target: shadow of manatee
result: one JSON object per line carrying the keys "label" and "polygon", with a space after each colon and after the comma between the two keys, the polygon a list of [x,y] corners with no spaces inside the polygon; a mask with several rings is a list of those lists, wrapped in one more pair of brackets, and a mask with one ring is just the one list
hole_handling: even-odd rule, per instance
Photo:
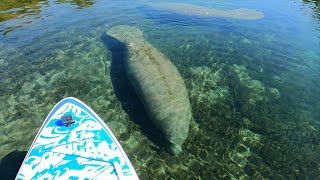
{"label": "shadow of manatee", "polygon": [[26,151],[21,151],[15,150],[7,154],[2,160],[1,158],[0,167],[0,176],[2,180],[10,180],[15,179],[16,176],[23,161],[27,153]]}
{"label": "shadow of manatee", "polygon": [[110,72],[111,79],[113,87],[115,94],[120,102],[124,111],[128,114],[130,119],[141,127],[141,131],[159,148],[155,147],[150,147],[159,153],[164,150],[166,143],[164,137],[161,133],[153,124],[149,118],[147,113],[142,103],[139,99],[134,90],[126,74],[125,70],[124,63],[127,57],[127,48],[125,44],[114,38],[110,36],[105,33],[103,33],[100,38],[106,47],[112,54],[112,60]]}

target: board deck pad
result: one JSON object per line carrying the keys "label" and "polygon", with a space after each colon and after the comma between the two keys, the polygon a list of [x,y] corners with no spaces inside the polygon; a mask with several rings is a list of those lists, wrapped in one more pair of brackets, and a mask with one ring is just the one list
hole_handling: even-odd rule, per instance
{"label": "board deck pad", "polygon": [[[62,100],[54,107],[47,117],[40,129],[28,153],[23,162],[17,175],[16,179],[96,179],[139,179],[126,154],[115,137],[107,126],[96,113],[78,99],[70,97]],[[65,121],[67,116],[72,119],[73,123],[66,125]]]}

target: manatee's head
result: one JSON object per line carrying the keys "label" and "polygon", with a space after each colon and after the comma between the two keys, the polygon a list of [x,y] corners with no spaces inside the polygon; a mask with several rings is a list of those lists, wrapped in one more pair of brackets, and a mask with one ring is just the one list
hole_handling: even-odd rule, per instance
{"label": "manatee's head", "polygon": [[112,37],[117,39],[123,42],[133,42],[141,40],[142,38],[143,33],[142,32],[139,28],[131,26],[125,25],[119,25],[111,28],[107,31],[107,35],[112,36]]}

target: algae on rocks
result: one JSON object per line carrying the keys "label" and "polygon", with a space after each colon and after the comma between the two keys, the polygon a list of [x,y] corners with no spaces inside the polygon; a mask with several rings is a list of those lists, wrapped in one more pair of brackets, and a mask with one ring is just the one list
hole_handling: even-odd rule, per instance
{"label": "algae on rocks", "polygon": [[191,78],[191,88],[190,95],[194,100],[194,102],[201,103],[207,103],[214,104],[224,101],[222,100],[228,96],[229,96],[229,88],[226,86],[217,85],[222,80],[221,73],[222,69],[222,65],[213,64],[211,69],[210,67],[204,66],[200,67],[190,68]]}
{"label": "algae on rocks", "polygon": [[172,62],[168,59],[152,45],[148,42],[144,40],[142,31],[135,27],[124,25],[116,26],[108,30],[107,35],[108,35],[116,39],[125,45],[127,49],[127,57],[124,63],[126,73],[138,96],[145,108],[151,120],[164,135],[169,144],[169,151],[173,154],[177,154],[182,151],[181,147],[188,134],[191,117],[191,108],[186,87],[184,81],[179,72]]}
{"label": "algae on rocks", "polygon": [[245,66],[241,65],[241,67],[235,64],[230,66],[230,74],[232,79],[232,83],[235,83],[238,93],[240,93],[242,97],[245,101],[248,101],[248,103],[253,105],[254,104],[258,101],[264,100],[277,99],[281,96],[280,95],[279,91],[275,88],[268,88],[263,85],[260,81],[252,79],[249,75],[248,71]]}

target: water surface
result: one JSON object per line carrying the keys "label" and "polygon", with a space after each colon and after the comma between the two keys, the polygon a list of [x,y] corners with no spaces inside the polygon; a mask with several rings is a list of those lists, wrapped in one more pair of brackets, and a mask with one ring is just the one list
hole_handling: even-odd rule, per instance
{"label": "water surface", "polygon": [[[211,17],[202,17],[157,10],[147,6],[157,1],[133,1],[81,0],[66,1],[62,0],[32,0],[34,1],[10,3],[6,0],[0,3],[0,156],[1,160],[14,150],[27,151],[44,119],[54,105],[64,97],[73,96],[85,102],[103,118],[119,140],[141,179],[187,178],[194,179],[258,179],[262,178],[279,179],[315,179],[320,176],[320,50],[320,7],[317,1],[282,0],[260,1],[186,1],[182,2],[206,7],[228,10],[240,8],[249,8],[264,12],[264,18],[252,21],[231,18]],[[175,64],[185,81],[192,107],[193,119],[188,138],[183,147],[183,152],[177,156],[170,156],[157,140],[160,135],[149,129],[147,116],[125,76],[122,64],[113,57],[104,39],[104,34],[110,27],[121,24],[136,26],[142,30],[146,39],[163,53]]]}

